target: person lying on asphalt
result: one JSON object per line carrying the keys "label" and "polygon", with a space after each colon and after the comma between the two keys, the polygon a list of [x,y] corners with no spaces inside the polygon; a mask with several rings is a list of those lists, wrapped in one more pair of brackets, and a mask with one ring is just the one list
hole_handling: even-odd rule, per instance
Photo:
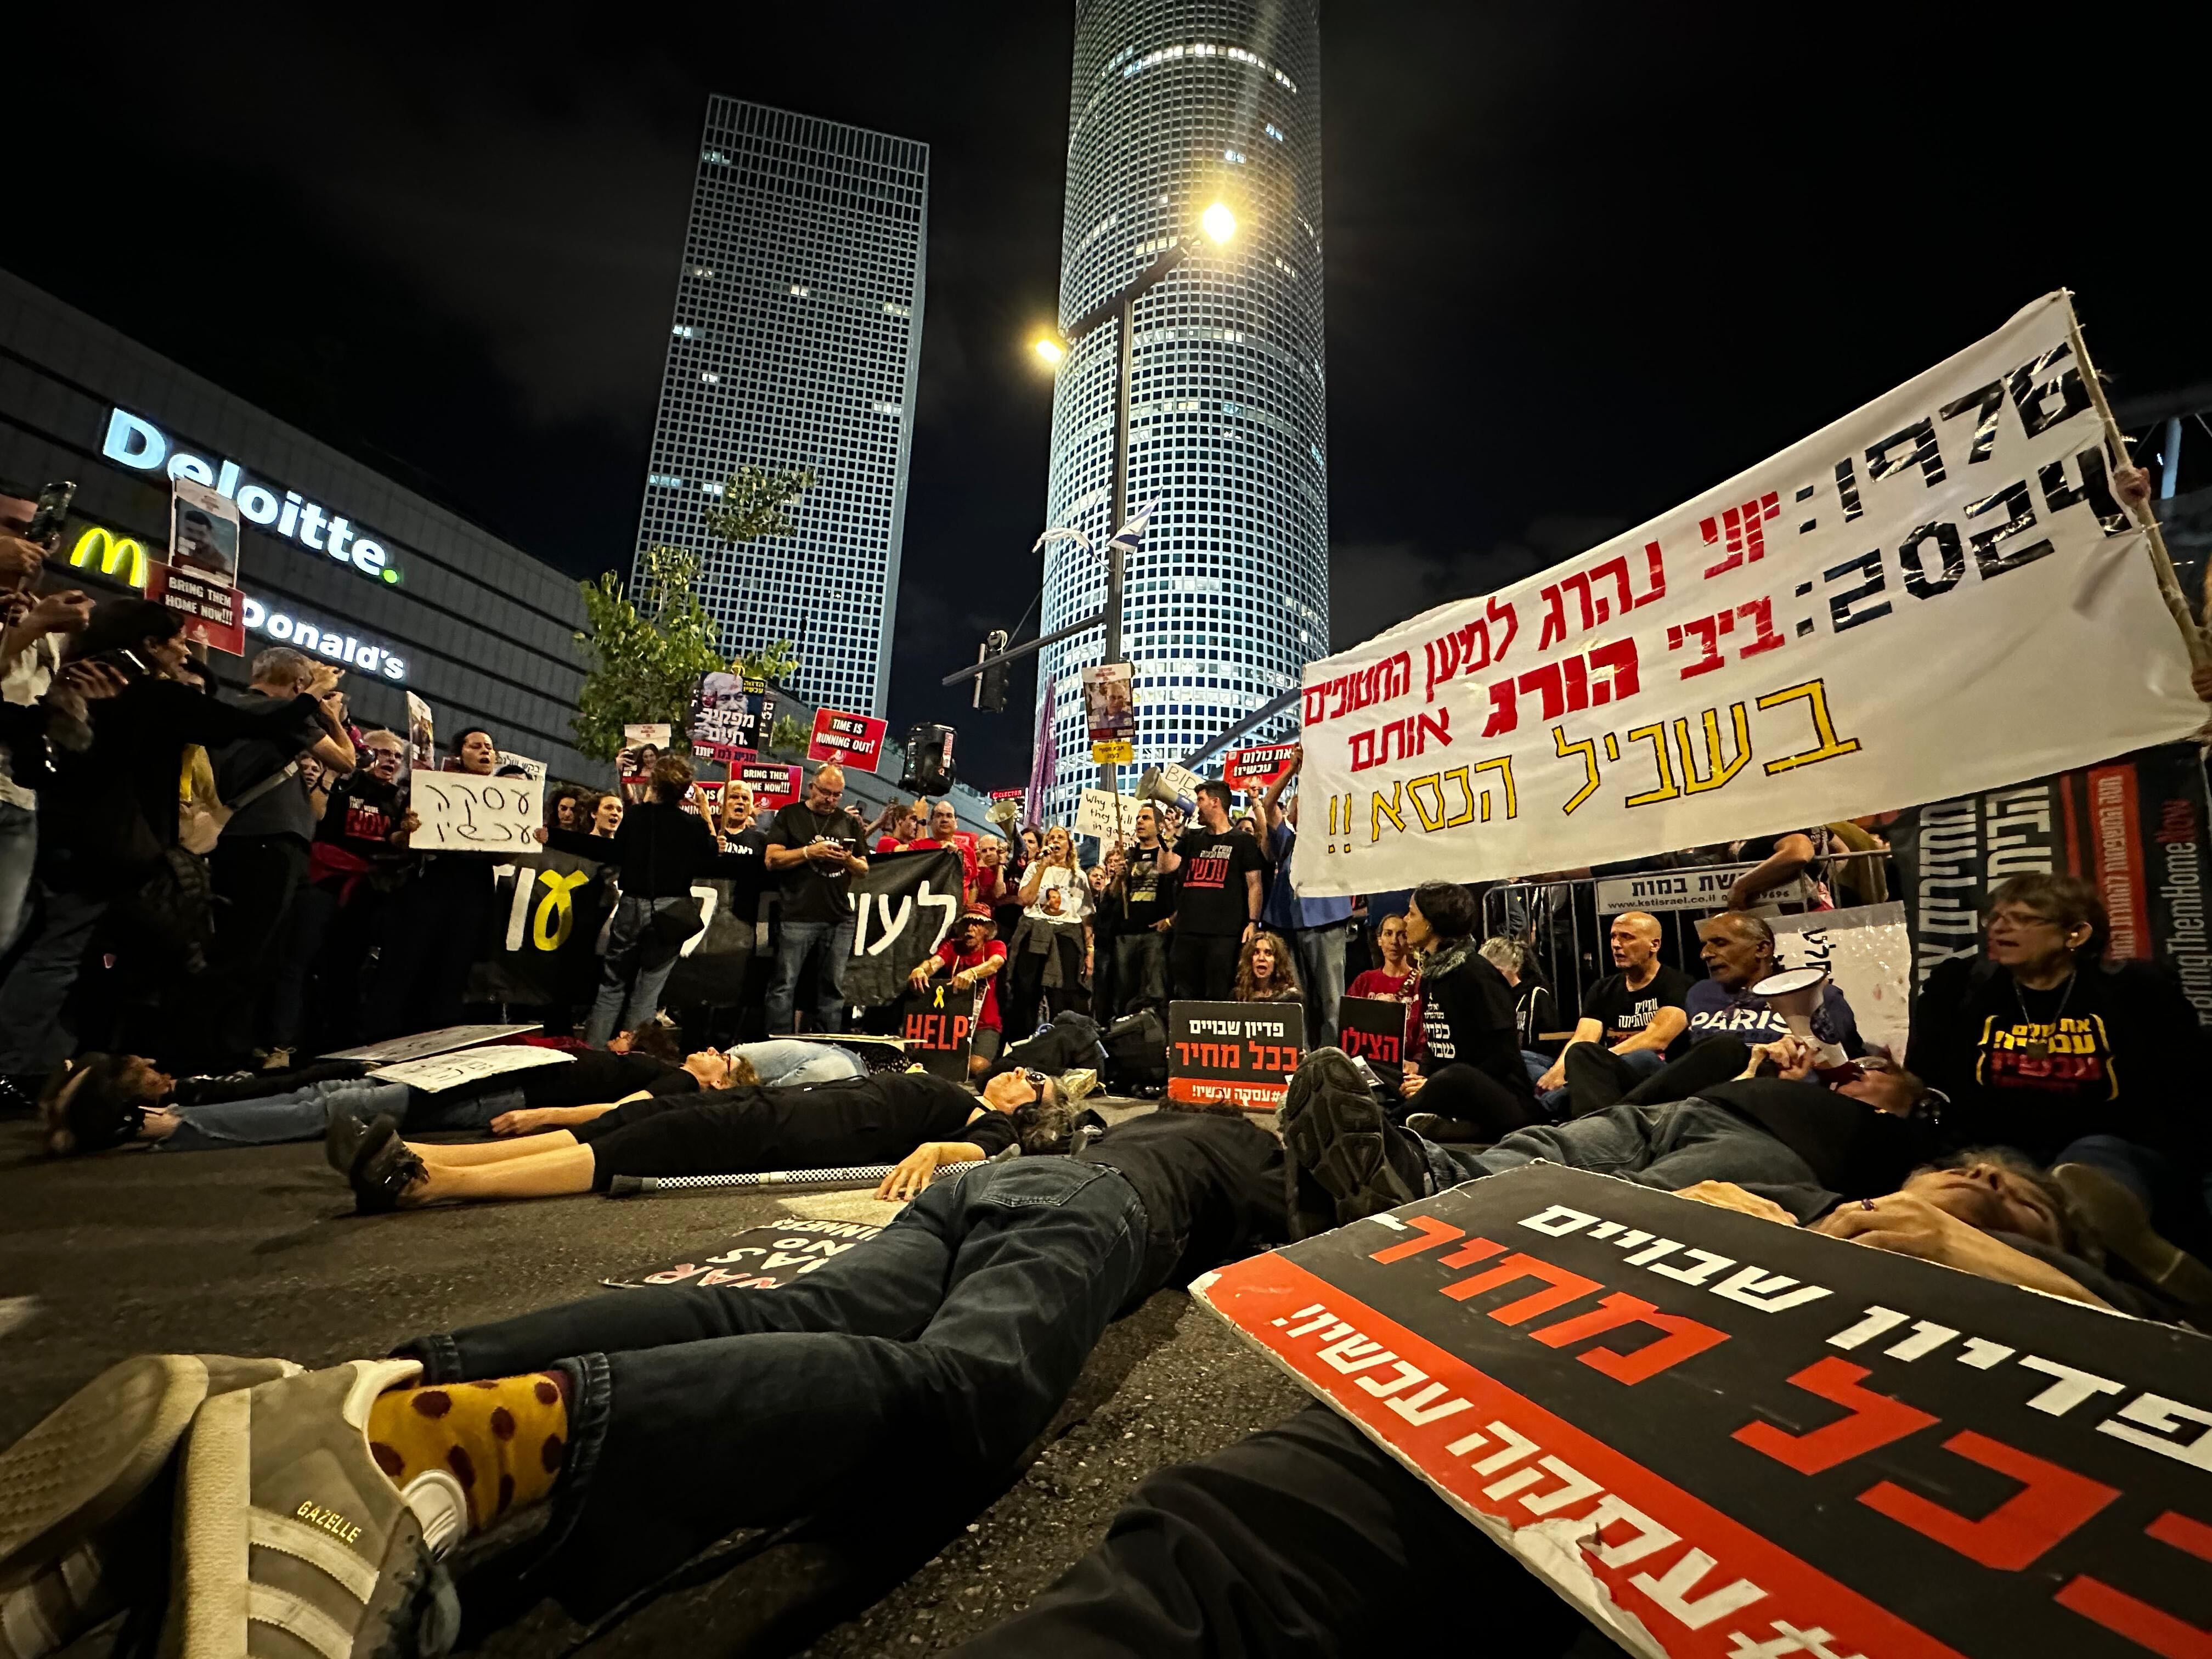
{"label": "person lying on asphalt", "polygon": [[469,1595],[500,1607],[550,1595],[579,1620],[593,1620],[736,1528],[791,1521],[892,1468],[1001,1477],[1058,1410],[1107,1324],[1164,1286],[1288,1237],[1281,1146],[1238,1112],[1166,1108],[1108,1130],[1074,1154],[994,1161],[929,1187],[879,1235],[778,1289],[672,1286],[606,1294],[489,1325],[415,1338],[384,1358],[301,1374],[279,1362],[144,1356],[100,1376],[0,1456],[0,1584],[19,1586],[6,1626],[11,1642],[35,1610],[49,1646],[72,1641],[101,1610],[167,1598],[161,1645],[185,1659],[313,1650],[361,1659],[444,1652],[458,1628],[459,1604],[443,1565],[465,1537],[471,1539]]}
{"label": "person lying on asphalt", "polygon": [[407,1141],[388,1117],[358,1131],[352,1120],[334,1121],[327,1144],[332,1165],[348,1176],[362,1212],[409,1208],[447,1201],[483,1201],[607,1191],[615,1176],[713,1175],[895,1163],[926,1144],[951,1145],[959,1155],[942,1161],[980,1161],[1017,1144],[1055,1152],[1053,1110],[1065,1097],[1060,1082],[1042,1071],[1010,1071],[985,1084],[981,1098],[959,1085],[917,1070],[881,1073],[819,1085],[774,1088],[752,1085],[718,1088],[692,1096],[638,1097],[562,1128],[505,1141],[454,1146]]}

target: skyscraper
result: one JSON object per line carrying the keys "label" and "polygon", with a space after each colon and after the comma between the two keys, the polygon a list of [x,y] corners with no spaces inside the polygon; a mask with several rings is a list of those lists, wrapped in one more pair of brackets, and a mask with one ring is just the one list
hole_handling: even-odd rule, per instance
{"label": "skyscraper", "polygon": [[[702,556],[701,597],[732,653],[791,639],[802,661],[791,689],[815,704],[881,715],[886,701],[923,310],[928,158],[927,144],[718,96],[708,104],[638,535],[638,558],[656,544],[694,550]],[[814,483],[791,513],[793,535],[733,548],[708,534],[702,515],[740,464],[813,470]]]}
{"label": "skyscraper", "polygon": [[[1187,262],[1135,303],[1129,395],[1131,509],[1158,501],[1144,546],[1127,572],[1123,653],[1133,663],[1139,708],[1139,764],[1177,758],[1296,684],[1304,663],[1328,652],[1327,494],[1317,0],[1079,0],[1066,181],[1060,319],[1065,326],[1120,290],[1164,249],[1188,241]],[[1055,389],[1047,522],[1080,529],[1102,546],[1109,535],[1118,329],[1109,324],[1073,344]],[[1054,729],[1062,760],[1053,816],[1067,822],[1081,789],[1092,782],[1077,671],[1101,656],[1096,631],[1047,650],[1040,682],[1055,685]],[[1047,632],[1097,608],[1104,595],[1103,561],[1066,548],[1048,550],[1041,629]],[[1238,234],[1218,248],[1200,234],[1199,216],[1218,198],[1235,211]],[[1253,740],[1295,731],[1294,709]]]}

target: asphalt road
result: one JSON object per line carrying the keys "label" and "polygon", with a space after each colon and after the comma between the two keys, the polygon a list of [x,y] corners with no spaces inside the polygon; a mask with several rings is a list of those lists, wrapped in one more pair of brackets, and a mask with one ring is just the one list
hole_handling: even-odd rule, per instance
{"label": "asphalt road", "polygon": [[[494,1319],[601,1291],[599,1279],[649,1269],[791,1212],[772,1196],[707,1194],[617,1200],[584,1197],[360,1218],[315,1145],[194,1154],[127,1153],[59,1164],[38,1158],[31,1124],[0,1123],[0,1444],[11,1440],[103,1367],[135,1352],[196,1351],[281,1354],[313,1367],[383,1352],[410,1334]],[[1204,1455],[1298,1407],[1305,1395],[1178,1293],[1162,1293],[1110,1331],[1026,1468],[1003,1491],[970,1495],[942,1514],[925,1457],[885,1471],[883,1484],[795,1536],[726,1540],[704,1582],[659,1596],[592,1641],[587,1653],[738,1656],[805,1650],[823,1656],[925,1652],[951,1646],[1024,1605],[1091,1547],[1130,1488],[1158,1467]],[[588,1633],[546,1605],[483,1636],[476,1650],[501,1656],[562,1653]]]}

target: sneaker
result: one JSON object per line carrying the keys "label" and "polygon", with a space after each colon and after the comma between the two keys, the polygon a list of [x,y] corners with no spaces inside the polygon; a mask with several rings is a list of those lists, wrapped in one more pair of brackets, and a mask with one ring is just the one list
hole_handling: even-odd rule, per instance
{"label": "sneaker", "polygon": [[1323,1048],[1310,1052],[1294,1075],[1277,1117],[1285,1147],[1292,1232],[1298,1237],[1310,1237],[1411,1201],[1426,1190],[1425,1173],[1419,1151],[1389,1123],[1381,1100],[1365,1085],[1352,1061],[1339,1048]]}
{"label": "sneaker", "polygon": [[2212,1267],[2156,1232],[2144,1203],[2126,1185],[2099,1167],[2071,1162],[2056,1166],[2051,1172],[2080,1217],[2110,1253],[2125,1261],[2162,1294],[2194,1312],[2212,1309]]}
{"label": "sneaker", "polygon": [[363,1147],[348,1172],[359,1213],[380,1213],[395,1210],[403,1194],[427,1174],[422,1159],[399,1138],[396,1121],[385,1115],[370,1126]]}
{"label": "sneaker", "polygon": [[162,1581],[168,1534],[167,1492],[159,1480],[200,1405],[210,1398],[296,1374],[301,1368],[285,1359],[149,1354],[122,1362],[105,1370],[0,1455],[0,1657],[33,1659],[66,1645],[115,1612],[157,1595]]}
{"label": "sneaker", "polygon": [[211,1399],[194,1418],[181,1462],[173,1533],[175,1550],[163,1651],[177,1659],[244,1659],[248,1653],[312,1650],[335,1659],[442,1654],[458,1632],[458,1605],[440,1562],[466,1531],[467,1497],[459,1480],[441,1468],[416,1476],[403,1492],[380,1468],[365,1434],[371,1403],[385,1390],[414,1382],[422,1368],[414,1360],[362,1360]]}

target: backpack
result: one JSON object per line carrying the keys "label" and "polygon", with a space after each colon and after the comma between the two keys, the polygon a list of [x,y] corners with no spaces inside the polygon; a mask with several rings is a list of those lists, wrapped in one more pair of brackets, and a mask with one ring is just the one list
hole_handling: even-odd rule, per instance
{"label": "backpack", "polygon": [[1164,1088],[1168,1079],[1167,1037],[1164,1024],[1157,1010],[1147,1008],[1115,1022],[1103,1035],[1106,1059],[1103,1074],[1109,1086],[1118,1091]]}

